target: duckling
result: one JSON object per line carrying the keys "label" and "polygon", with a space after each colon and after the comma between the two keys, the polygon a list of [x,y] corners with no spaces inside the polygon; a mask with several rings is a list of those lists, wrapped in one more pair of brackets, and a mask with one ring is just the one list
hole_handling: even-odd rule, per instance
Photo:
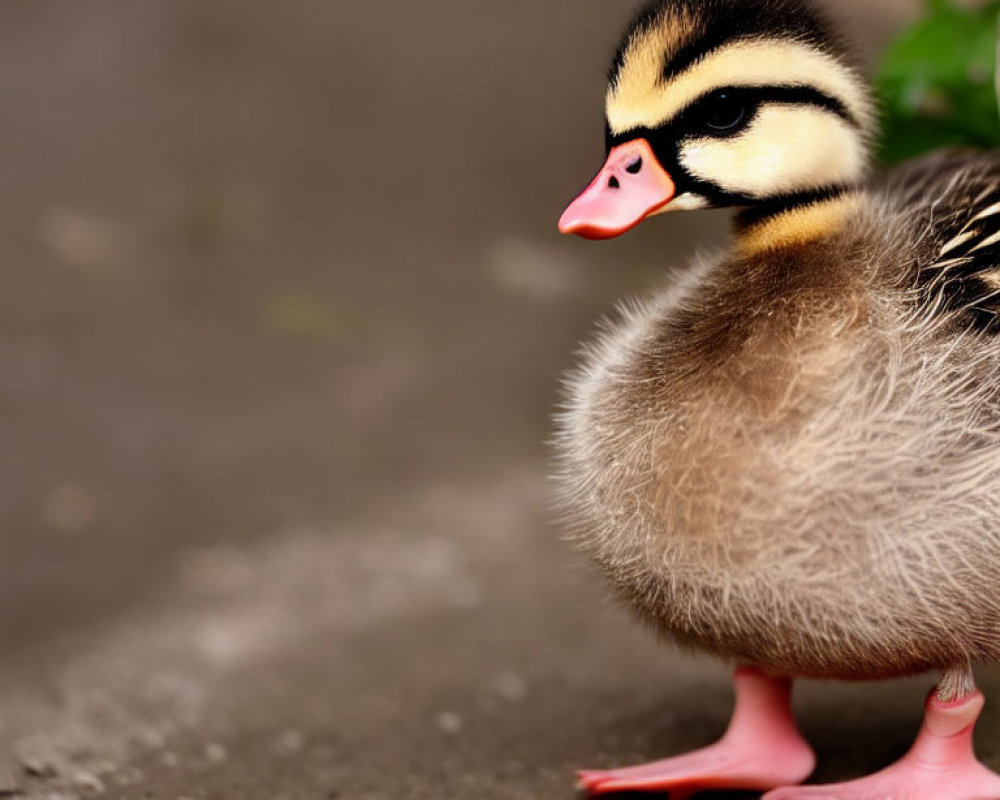
{"label": "duckling", "polygon": [[[613,60],[605,105],[607,161],[562,217],[559,230],[593,239],[611,238],[664,211],[736,207],[730,249],[690,265],[643,301],[626,305],[583,352],[557,423],[558,483],[572,538],[605,572],[615,593],[664,636],[734,663],[736,704],[728,731],[716,745],[694,753],[623,770],[580,772],[579,783],[587,792],[668,791],[673,799],[720,787],[767,792],[766,800],[983,800],[1000,797],[1000,779],[974,758],[971,732],[984,704],[971,665],[1000,658],[1000,153],[942,151],[873,179],[869,156],[878,125],[872,94],[844,38],[808,0],[652,0],[635,15]],[[939,671],[916,743],[902,761],[875,775],[832,786],[801,787],[814,768],[815,755],[798,730],[789,704],[792,679],[879,680]]]}

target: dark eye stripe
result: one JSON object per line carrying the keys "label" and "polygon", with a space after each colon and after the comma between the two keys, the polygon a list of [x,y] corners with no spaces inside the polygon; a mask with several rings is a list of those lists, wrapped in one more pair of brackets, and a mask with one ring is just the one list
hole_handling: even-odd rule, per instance
{"label": "dark eye stripe", "polygon": [[808,105],[821,108],[835,114],[854,127],[861,128],[861,124],[840,100],[815,88],[806,86],[765,86],[761,87],[728,87],[720,88],[701,96],[680,113],[670,125],[680,130],[697,117],[706,104],[712,103],[714,98],[723,93],[735,100],[742,102],[748,108],[758,108],[767,104]]}
{"label": "dark eye stripe", "polygon": [[745,118],[735,133],[742,132],[755,118],[760,108],[766,104],[806,105],[821,108],[835,114],[856,129],[862,129],[862,124],[840,100],[815,88],[806,86],[771,86],[757,87],[737,86],[717,88],[701,96],[690,104],[673,119],[654,129],[644,128],[627,131],[621,134],[613,134],[606,122],[606,145],[608,151],[615,146],[642,137],[675,144],[681,138],[694,133],[709,134],[719,136],[733,136],[735,131],[723,132],[707,131],[701,121],[705,104],[711,103],[718,94],[723,93],[742,102],[748,111]]}

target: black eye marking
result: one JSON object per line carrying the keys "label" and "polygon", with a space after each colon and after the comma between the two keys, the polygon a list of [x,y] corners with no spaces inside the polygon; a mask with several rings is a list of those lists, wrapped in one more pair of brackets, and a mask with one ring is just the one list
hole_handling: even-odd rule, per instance
{"label": "black eye marking", "polygon": [[841,101],[819,90],[806,86],[769,85],[761,86],[728,87],[717,89],[704,95],[688,107],[677,119],[667,125],[679,135],[708,135],[716,137],[730,137],[738,135],[751,125],[763,108],[771,105],[794,106],[810,106],[827,111],[839,117],[857,130],[863,127]]}
{"label": "black eye marking", "polygon": [[702,127],[714,132],[732,133],[741,128],[753,115],[750,99],[735,92],[718,91],[711,94],[704,98],[697,106],[692,120],[698,127]]}
{"label": "black eye marking", "polygon": [[735,95],[724,92],[719,92],[709,98],[706,103],[703,111],[705,125],[714,130],[726,131],[733,130],[743,122],[747,115],[747,105],[742,99]]}
{"label": "black eye marking", "polygon": [[626,171],[630,174],[634,175],[638,174],[641,170],[643,166],[643,162],[642,157],[638,157],[626,166]]}

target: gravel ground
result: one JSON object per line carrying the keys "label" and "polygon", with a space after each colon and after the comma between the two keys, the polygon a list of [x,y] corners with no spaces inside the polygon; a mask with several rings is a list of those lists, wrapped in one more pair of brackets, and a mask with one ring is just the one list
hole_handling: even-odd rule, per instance
{"label": "gravel ground", "polygon": [[[597,165],[604,58],[628,7],[597,0],[495,3],[215,0],[6,1],[0,4],[0,217],[6,280],[0,303],[0,442],[0,604],[0,793],[45,799],[418,800],[422,798],[571,798],[573,768],[626,763],[705,744],[724,727],[731,702],[726,667],[656,643],[606,600],[601,582],[562,544],[549,519],[545,445],[558,377],[594,318],[703,246],[722,241],[725,215],[665,219],[604,247],[558,239],[552,227],[561,206]],[[804,686],[798,699],[805,728],[821,752],[821,780],[877,768],[903,751],[914,733],[928,679],[877,686]],[[910,5],[840,2],[871,54]],[[990,710],[981,724],[982,752],[1000,767],[1000,719]]]}

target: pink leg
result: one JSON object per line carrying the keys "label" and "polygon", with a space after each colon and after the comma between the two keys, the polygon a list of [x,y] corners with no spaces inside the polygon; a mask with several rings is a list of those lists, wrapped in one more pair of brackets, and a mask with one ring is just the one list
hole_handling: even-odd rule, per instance
{"label": "pink leg", "polygon": [[672,800],[688,797],[697,792],[720,789],[765,790],[798,783],[806,779],[814,768],[815,758],[811,749],[798,732],[790,707],[791,682],[786,679],[773,679],[754,669],[739,669],[735,677],[736,705],[728,730],[716,744],[695,752],[637,767],[608,771],[583,771],[578,774],[578,786],[590,794],[630,791],[669,792]]}
{"label": "pink leg", "polygon": [[915,744],[902,760],[875,775],[849,782],[824,786],[784,788],[767,794],[763,800],[995,800],[1000,797],[1000,778],[977,761],[973,752],[973,729],[984,705],[983,695],[977,691],[957,701],[943,702],[932,693],[927,701],[925,719]]}

